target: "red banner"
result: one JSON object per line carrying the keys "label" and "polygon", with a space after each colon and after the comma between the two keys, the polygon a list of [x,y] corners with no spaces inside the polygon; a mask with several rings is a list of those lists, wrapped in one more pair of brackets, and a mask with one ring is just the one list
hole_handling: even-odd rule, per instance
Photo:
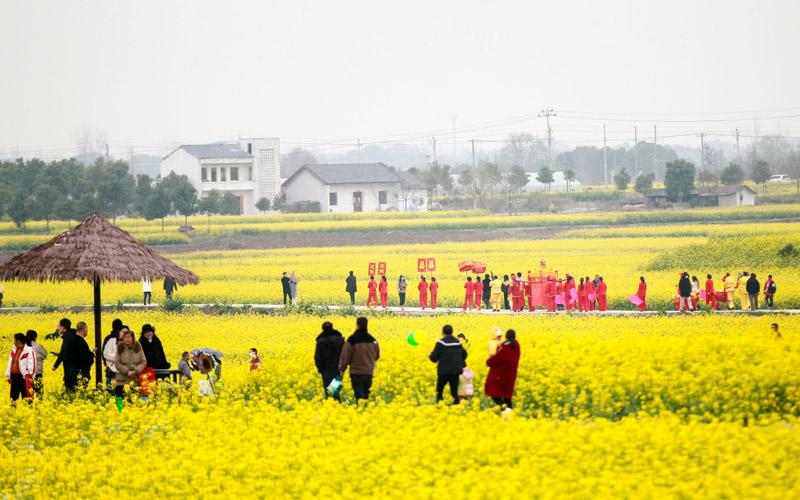
{"label": "red banner", "polygon": [[370,276],[374,276],[376,273],[376,263],[374,262],[370,262],[368,268],[368,275]]}
{"label": "red banner", "polygon": [[427,258],[427,270],[430,272],[435,272],[436,270],[436,259],[434,258],[429,258],[431,257]]}
{"label": "red banner", "polygon": [[386,262],[378,262],[377,270],[377,274],[383,277],[386,273]]}
{"label": "red banner", "polygon": [[425,258],[418,258],[417,269],[418,272],[421,273],[427,272],[427,259]]}

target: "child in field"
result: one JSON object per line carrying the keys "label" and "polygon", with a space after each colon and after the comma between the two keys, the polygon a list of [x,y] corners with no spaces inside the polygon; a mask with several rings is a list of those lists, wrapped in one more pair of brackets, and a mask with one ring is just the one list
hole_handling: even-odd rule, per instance
{"label": "child in field", "polygon": [[468,367],[463,367],[462,373],[459,377],[458,389],[458,393],[459,399],[470,399],[474,394],[474,373],[472,369]]}
{"label": "child in field", "polygon": [[259,369],[261,365],[261,361],[258,355],[257,349],[255,348],[251,348],[248,354],[251,360],[250,363],[250,370],[251,372],[255,371]]}

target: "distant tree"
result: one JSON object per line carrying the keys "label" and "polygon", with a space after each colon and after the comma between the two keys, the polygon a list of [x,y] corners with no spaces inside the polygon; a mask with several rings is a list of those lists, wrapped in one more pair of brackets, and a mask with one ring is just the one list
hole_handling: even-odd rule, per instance
{"label": "distant tree", "polygon": [[647,174],[639,175],[635,180],[635,191],[643,195],[645,195],[651,191],[655,177],[653,173],[649,173]]}
{"label": "distant tree", "polygon": [[550,187],[553,181],[554,181],[554,177],[552,171],[547,167],[542,167],[538,172],[536,178],[537,181],[547,186],[546,190],[550,192]]}
{"label": "distant tree", "polygon": [[24,228],[27,221],[31,219],[30,205],[27,201],[27,197],[22,191],[17,191],[12,196],[11,202],[8,204],[7,213],[17,227]]}
{"label": "distant tree", "polygon": [[198,211],[207,215],[208,225],[208,232],[211,233],[211,215],[213,214],[220,213],[221,209],[221,197],[218,190],[211,190],[206,196],[199,199],[198,204]]}
{"label": "distant tree", "polygon": [[241,211],[240,202],[238,197],[227,191],[222,197],[220,205],[220,213],[224,215],[239,215]]}
{"label": "distant tree", "polygon": [[767,162],[763,160],[757,160],[753,165],[751,172],[751,180],[757,184],[762,184],[763,186],[764,193],[766,196],[766,182],[772,174],[770,170],[769,166]]}
{"label": "distant tree", "polygon": [[448,192],[452,191],[451,167],[448,165],[442,165],[437,162],[433,162],[418,173],[418,179],[428,192],[429,199],[441,192]]}
{"label": "distant tree", "polygon": [[707,143],[705,143],[702,150],[703,160],[702,164],[704,168],[713,171],[718,171],[723,167],[725,160],[725,156],[722,150],[716,149],[712,147]]}
{"label": "distant tree", "polygon": [[478,167],[477,178],[480,187],[479,192],[480,199],[483,206],[483,199],[488,196],[491,197],[502,180],[502,173],[496,164],[488,162],[482,164]]}
{"label": "distant tree", "polygon": [[152,183],[152,179],[146,174],[139,174],[136,178],[136,182],[134,206],[138,213],[143,215],[153,190]]}
{"label": "distant tree", "polygon": [[690,200],[692,191],[694,189],[695,171],[695,166],[688,161],[679,159],[667,163],[665,167],[665,188],[667,200],[674,202],[678,201],[682,202],[686,202]]}
{"label": "distant tree", "polygon": [[534,171],[536,163],[536,161],[546,156],[546,148],[544,140],[536,137],[529,133],[525,132],[510,134],[503,145],[498,155],[497,160],[500,165],[505,166],[517,165],[521,167],[526,171]]}
{"label": "distant tree", "polygon": [[144,216],[147,220],[161,219],[162,225],[162,231],[164,231],[164,218],[171,213],[172,207],[170,198],[170,194],[164,186],[162,182],[153,189],[145,209]]}
{"label": "distant tree", "polygon": [[576,175],[574,171],[570,169],[565,169],[563,173],[566,185],[567,194],[568,193],[570,193],[571,189],[571,185],[576,179]]}
{"label": "distant tree", "polygon": [[741,184],[744,180],[744,172],[741,166],[736,163],[731,163],[723,169],[720,175],[720,180],[723,184],[728,185],[732,185]]}
{"label": "distant tree", "polygon": [[55,216],[57,207],[64,195],[49,182],[43,182],[37,185],[33,192],[26,202],[29,204],[29,213],[32,219],[46,220],[46,232],[50,233],[50,222]]}
{"label": "distant tree", "polygon": [[170,201],[171,209],[171,213],[177,213],[185,217],[184,225],[188,225],[188,216],[195,214],[197,211],[197,192],[189,181],[187,176],[183,175],[179,176],[172,171],[168,176],[163,179],[159,185],[164,189]]}
{"label": "distant tree", "polygon": [[270,208],[271,204],[269,199],[265,197],[261,197],[256,203],[255,206],[259,211],[264,212],[268,211]]}
{"label": "distant tree", "polygon": [[629,184],[631,180],[631,178],[624,166],[619,172],[615,174],[613,178],[615,185],[618,190],[623,191],[627,190]]}
{"label": "distant tree", "polygon": [[526,172],[519,165],[514,165],[508,170],[510,171],[502,173],[502,181],[501,183],[504,194],[506,195],[507,207],[509,214],[512,212],[512,200],[514,196],[520,193],[528,183],[528,177]]}
{"label": "distant tree", "polygon": [[698,172],[697,177],[697,182],[702,186],[710,186],[716,184],[719,180],[718,175],[712,171],[707,169],[703,169]]}

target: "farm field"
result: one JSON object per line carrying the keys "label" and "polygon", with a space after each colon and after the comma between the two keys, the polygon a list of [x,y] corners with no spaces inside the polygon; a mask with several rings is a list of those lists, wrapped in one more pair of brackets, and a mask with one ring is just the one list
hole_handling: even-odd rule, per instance
{"label": "farm field", "polygon": [[[182,288],[176,294],[184,303],[247,304],[281,303],[282,295],[279,279],[283,271],[295,271],[300,279],[298,300],[307,304],[345,304],[344,279],[350,269],[359,277],[359,302],[366,301],[367,270],[369,262],[386,261],[390,286],[389,303],[396,306],[398,299],[394,284],[399,274],[404,274],[412,284],[408,296],[409,305],[416,305],[417,258],[434,256],[437,260],[436,278],[440,282],[439,303],[443,306],[459,307],[463,300],[463,274],[458,272],[458,262],[466,257],[485,261],[491,271],[500,275],[518,272],[539,271],[540,260],[545,260],[548,269],[579,276],[602,275],[608,285],[609,304],[612,309],[633,309],[627,298],[636,291],[639,276],[645,276],[648,282],[648,304],[651,310],[671,309],[678,273],[684,271],[697,275],[703,283],[708,272],[713,275],[719,288],[725,271],[735,274],[745,270],[758,273],[762,280],[773,273],[780,287],[775,301],[778,308],[800,308],[800,284],[794,277],[800,269],[800,257],[781,257],[778,253],[788,244],[800,249],[800,224],[791,223],[687,224],[676,226],[638,226],[572,230],[563,233],[562,237],[542,240],[503,240],[431,244],[382,245],[379,233],[373,247],[332,247],[256,250],[229,250],[192,252],[168,255],[175,262],[195,272],[201,280],[199,285]],[[88,303],[91,298],[89,286],[76,283],[63,284],[5,283],[5,306],[68,306]],[[140,299],[140,286],[136,284],[112,284],[105,285],[103,299],[107,303],[137,303]],[[154,302],[163,301],[163,292],[156,283]]]}
{"label": "farm field", "polygon": [[[338,497],[432,496],[456,483],[454,498],[501,497],[509,491],[547,492],[548,496],[660,496],[789,498],[798,496],[797,468],[800,464],[800,374],[794,369],[800,361],[800,317],[728,317],[707,316],[642,318],[500,317],[373,318],[369,328],[381,344],[373,402],[365,408],[355,408],[348,383],[344,390],[345,405],[321,401],[322,389],[313,364],[313,343],[321,322],[328,318],[345,334],[352,332],[352,317],[169,314],[123,312],[119,317],[137,331],[144,322],[154,324],[173,365],[183,350],[208,346],[224,351],[221,389],[217,397],[199,398],[194,390],[162,389],[146,403],[134,400],[118,412],[112,398],[80,395],[69,403],[59,393],[59,380],[45,361],[46,398],[31,405],[0,405],[0,463],[12,471],[25,456],[26,475],[3,474],[0,485],[3,496],[34,496],[46,486],[50,497],[114,496],[124,498],[180,495],[201,476],[204,494],[289,497],[324,495]],[[434,405],[435,366],[426,359],[437,333],[447,321],[470,339],[468,365],[476,371],[476,387],[483,392],[487,334],[494,328],[516,328],[522,353],[513,415],[501,417],[490,401],[480,394],[459,408]],[[2,335],[32,327],[42,334],[52,330],[61,314],[0,315]],[[133,472],[123,491],[107,480],[107,463],[146,462],[147,475]],[[260,372],[249,373],[246,352],[257,346],[263,362]],[[413,348],[404,339],[411,330],[427,336],[427,342]],[[768,329],[777,320],[785,336],[777,340]],[[63,468],[65,457],[75,457],[76,468]],[[44,341],[50,351],[59,346]],[[73,314],[74,321],[90,318]],[[106,324],[117,315],[107,313]]]}

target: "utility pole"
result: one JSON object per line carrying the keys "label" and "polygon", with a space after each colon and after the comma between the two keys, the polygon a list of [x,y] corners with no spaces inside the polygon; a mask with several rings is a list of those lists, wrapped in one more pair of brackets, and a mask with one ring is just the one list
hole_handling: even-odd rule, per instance
{"label": "utility pole", "polygon": [[359,162],[361,161],[361,151],[360,153],[361,147],[360,139],[361,138],[357,139],[357,154]]}
{"label": "utility pole", "polygon": [[735,130],[736,142],[736,153],[737,163],[740,163],[740,142],[739,138],[740,136],[740,131],[737,127]]}
{"label": "utility pole", "polygon": [[702,171],[704,168],[704,133],[699,133],[700,139],[700,143],[701,147],[700,152],[700,167]]}
{"label": "utility pole", "polygon": [[605,123],[603,126],[603,158],[604,180],[604,187],[608,187],[608,177],[607,154],[606,130]]}
{"label": "utility pole", "polygon": [[549,107],[541,110],[537,117],[545,117],[547,126],[548,153],[548,166],[552,173],[553,168],[552,157],[552,131],[550,125],[550,117],[556,117],[557,115],[551,107]]}
{"label": "utility pole", "polygon": [[635,146],[634,144],[635,164],[635,175],[639,175],[638,149],[638,133],[637,126],[634,126],[634,138]]}
{"label": "utility pole", "polygon": [[108,143],[105,143],[104,145],[105,153],[105,157],[107,161],[109,158],[109,147]]}
{"label": "utility pole", "polygon": [[433,137],[432,138],[432,142],[434,159],[434,163],[438,164],[438,160],[436,144],[437,141],[435,136]]}
{"label": "utility pole", "polygon": [[472,166],[474,172],[476,165],[475,146],[475,139],[471,140],[472,160]]}
{"label": "utility pole", "polygon": [[654,125],[654,173],[654,180],[658,180],[657,169],[658,164],[657,161],[657,125]]}

